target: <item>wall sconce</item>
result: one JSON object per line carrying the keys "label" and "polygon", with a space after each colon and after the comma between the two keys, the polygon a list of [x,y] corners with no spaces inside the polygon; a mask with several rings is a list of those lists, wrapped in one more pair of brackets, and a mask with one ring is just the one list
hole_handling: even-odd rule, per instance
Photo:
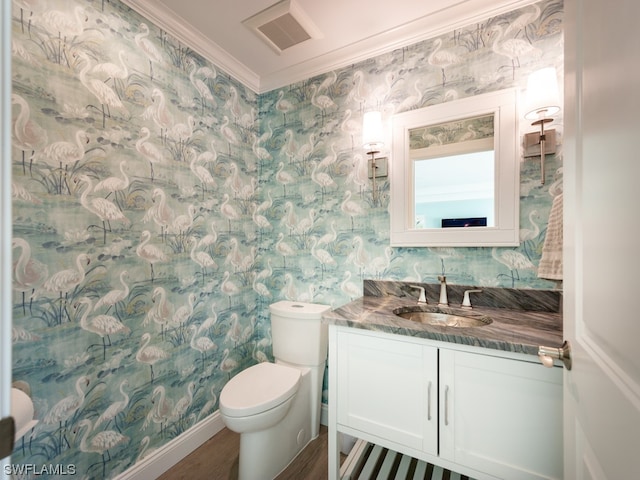
{"label": "wall sconce", "polygon": [[[363,134],[363,146],[367,154],[372,156],[369,160],[369,177],[372,178],[372,198],[374,206],[378,206],[378,195],[376,181],[376,177],[386,176],[386,158],[375,159],[375,155],[380,152],[384,144],[383,139],[382,121],[381,112],[377,111],[371,111],[365,113],[363,117],[363,126],[362,130]],[[384,164],[378,166],[377,160]]]}
{"label": "wall sconce", "polygon": [[534,120],[531,125],[540,126],[540,132],[524,134],[524,154],[525,158],[539,155],[541,159],[541,184],[545,184],[545,155],[556,153],[555,130],[545,130],[545,124],[554,121],[550,117],[560,111],[559,91],[555,67],[549,67],[534,72],[528,78],[525,102],[525,119]]}

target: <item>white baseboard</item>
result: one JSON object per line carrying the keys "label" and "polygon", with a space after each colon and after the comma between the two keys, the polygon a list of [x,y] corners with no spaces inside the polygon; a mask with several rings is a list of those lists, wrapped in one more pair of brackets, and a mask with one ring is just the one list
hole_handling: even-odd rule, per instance
{"label": "white baseboard", "polygon": [[119,475],[114,479],[119,480],[147,480],[151,478],[157,478],[179,462],[184,458],[203,444],[217,433],[225,427],[219,411],[216,411],[204,420],[198,423],[179,436],[172,440]]}
{"label": "white baseboard", "polygon": [[[146,480],[150,478],[157,478],[178,463],[225,427],[220,412],[216,411],[204,420],[195,425],[178,437],[172,440],[116,477],[115,480]],[[321,404],[321,424],[328,425],[328,408],[327,404]]]}

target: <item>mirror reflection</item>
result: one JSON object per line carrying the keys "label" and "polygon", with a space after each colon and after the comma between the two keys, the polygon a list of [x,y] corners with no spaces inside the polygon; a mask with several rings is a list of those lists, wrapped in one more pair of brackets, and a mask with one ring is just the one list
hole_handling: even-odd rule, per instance
{"label": "mirror reflection", "polygon": [[409,130],[409,157],[411,161],[414,181],[412,200],[414,228],[489,227],[495,226],[495,168],[494,135],[494,114],[489,114]]}

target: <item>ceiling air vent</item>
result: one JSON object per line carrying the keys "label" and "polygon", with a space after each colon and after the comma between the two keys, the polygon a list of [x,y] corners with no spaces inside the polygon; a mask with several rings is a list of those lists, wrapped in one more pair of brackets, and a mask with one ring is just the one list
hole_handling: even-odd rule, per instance
{"label": "ceiling air vent", "polygon": [[321,38],[322,36],[305,12],[292,0],[283,0],[241,22],[253,31],[279,54],[286,49],[313,38]]}

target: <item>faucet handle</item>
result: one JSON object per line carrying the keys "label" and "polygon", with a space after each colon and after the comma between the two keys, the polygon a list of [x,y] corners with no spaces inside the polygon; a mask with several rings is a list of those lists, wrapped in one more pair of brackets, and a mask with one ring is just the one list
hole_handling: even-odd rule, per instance
{"label": "faucet handle", "polygon": [[411,285],[408,287],[419,290],[420,294],[419,295],[418,303],[427,303],[425,288],[421,286],[417,285]]}
{"label": "faucet handle", "polygon": [[470,299],[470,293],[479,293],[483,291],[480,289],[471,289],[473,290],[468,290],[464,291],[463,301],[462,302],[461,307],[471,309],[472,307]]}

